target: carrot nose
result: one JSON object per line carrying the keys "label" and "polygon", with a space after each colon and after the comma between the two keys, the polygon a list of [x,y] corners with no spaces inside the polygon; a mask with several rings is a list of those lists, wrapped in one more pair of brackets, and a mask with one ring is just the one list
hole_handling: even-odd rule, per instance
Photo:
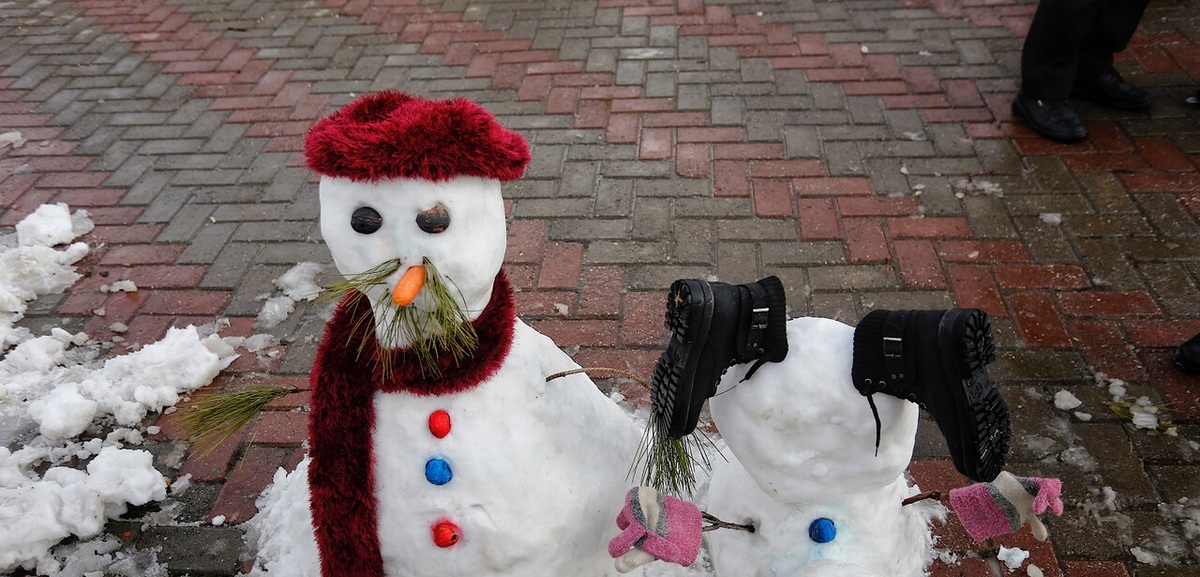
{"label": "carrot nose", "polygon": [[426,273],[423,265],[416,265],[407,269],[397,282],[391,294],[391,297],[394,303],[402,307],[409,306],[415,299],[417,295],[424,286],[426,278]]}

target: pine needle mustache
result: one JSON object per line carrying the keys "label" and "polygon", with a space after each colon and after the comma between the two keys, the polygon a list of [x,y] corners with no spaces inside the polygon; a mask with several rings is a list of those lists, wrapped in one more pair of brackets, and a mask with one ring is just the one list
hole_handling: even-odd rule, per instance
{"label": "pine needle mustache", "polygon": [[[478,338],[476,331],[455,293],[451,282],[441,275],[430,259],[424,259],[426,306],[397,307],[388,297],[387,280],[402,268],[399,259],[391,259],[367,270],[335,283],[326,289],[329,298],[341,299],[355,291],[360,295],[371,294],[371,289],[383,288],[381,301],[372,303],[379,339],[384,343],[406,342],[421,367],[422,373],[435,377],[441,374],[439,360],[448,354],[455,365],[469,358],[477,348]],[[385,376],[391,376],[399,349],[381,346],[377,352]],[[356,319],[356,328],[350,333],[360,340],[357,353],[361,356],[370,339],[367,331],[359,330],[369,318]]]}

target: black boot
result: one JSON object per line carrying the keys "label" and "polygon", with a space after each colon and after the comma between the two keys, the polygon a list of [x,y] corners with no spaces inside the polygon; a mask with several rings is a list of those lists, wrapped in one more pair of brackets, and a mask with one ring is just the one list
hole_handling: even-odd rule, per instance
{"label": "black boot", "polygon": [[[860,322],[855,330],[852,378],[857,389],[874,405],[870,395],[880,392],[916,403],[928,412],[943,433],[956,469],[972,480],[990,482],[1002,471],[1011,434],[1008,408],[988,375],[985,365],[996,359],[990,323],[985,312],[975,309],[952,309],[947,311],[872,311]],[[877,436],[880,425],[876,414]]]}
{"label": "black boot", "polygon": [[1200,374],[1200,335],[1199,333],[1178,348],[1175,357],[1175,362],[1182,370],[1192,373]]}
{"label": "black boot", "polygon": [[754,283],[736,285],[698,280],[676,280],[669,290],[664,323],[671,333],[671,341],[657,363],[651,379],[652,421],[669,438],[681,438],[695,429],[704,400],[713,396],[721,376],[730,366],[751,361],[758,361],[747,374],[747,380],[762,363],[782,361],[787,354],[785,296],[782,283],[773,275]]}

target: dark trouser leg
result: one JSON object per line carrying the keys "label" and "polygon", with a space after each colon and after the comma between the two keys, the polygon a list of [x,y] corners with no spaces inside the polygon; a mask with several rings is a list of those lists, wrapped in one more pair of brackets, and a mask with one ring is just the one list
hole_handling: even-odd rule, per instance
{"label": "dark trouser leg", "polygon": [[1081,45],[1077,77],[1084,78],[1094,77],[1112,68],[1114,54],[1125,50],[1141,19],[1149,0],[1108,0],[1103,2],[1091,28],[1084,37]]}
{"label": "dark trouser leg", "polygon": [[1022,93],[1030,98],[1050,101],[1065,100],[1069,95],[1077,73],[1083,44],[1100,11],[1103,0],[1040,0],[1022,50]]}

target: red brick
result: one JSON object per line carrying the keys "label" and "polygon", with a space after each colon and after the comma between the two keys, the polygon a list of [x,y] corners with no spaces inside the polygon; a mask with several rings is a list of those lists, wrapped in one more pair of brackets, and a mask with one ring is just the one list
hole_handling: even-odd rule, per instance
{"label": "red brick", "polygon": [[948,102],[955,107],[981,107],[986,105],[974,81],[965,79],[953,79],[944,81],[942,83]]}
{"label": "red brick", "polygon": [[648,346],[665,347],[668,335],[663,325],[663,318],[665,307],[665,294],[659,291],[626,292],[622,300],[622,315],[620,327],[621,344],[629,346]]}
{"label": "red brick", "polygon": [[[546,98],[551,86],[552,78],[548,76],[540,75],[527,75],[522,81],[516,95],[516,100],[520,101],[543,100]],[[565,110],[560,109],[556,111],[550,111],[550,102],[547,102],[547,113],[552,114],[573,111],[574,107],[574,99],[572,99],[570,107]]]}
{"label": "red brick", "polygon": [[946,108],[950,107],[950,104],[943,95],[915,94],[905,94],[901,95],[883,95],[880,100],[884,107],[888,109],[899,109]]}
{"label": "red brick", "polygon": [[619,321],[615,320],[591,319],[586,320],[568,319],[554,319],[538,320],[530,320],[530,325],[540,332],[550,337],[559,347],[584,346],[615,346],[617,342],[617,337],[620,333]]}
{"label": "red brick", "polygon": [[65,173],[52,173],[44,174],[37,180],[36,188],[99,188],[110,177],[110,173],[104,172],[67,172]]}
{"label": "red brick", "polygon": [[133,225],[111,226],[96,226],[84,239],[91,244],[143,244],[152,242],[161,232],[165,225],[159,224],[137,224]]}
{"label": "red brick", "polygon": [[551,95],[546,97],[546,105],[545,110],[546,114],[569,114],[574,112],[580,98],[580,90],[572,88],[553,88],[549,90]]}
{"label": "red brick", "polygon": [[113,206],[118,204],[124,196],[126,191],[117,189],[68,189],[53,196],[53,201],[65,203],[72,208],[89,208],[103,206]]}
{"label": "red brick", "polygon": [[1055,307],[1052,296],[1048,293],[1028,291],[1008,295],[1006,299],[1012,312],[1018,331],[1028,346],[1035,347],[1070,348],[1072,343],[1058,311]]}
{"label": "red brick", "polygon": [[581,98],[586,99],[608,100],[619,99],[633,99],[642,97],[642,88],[639,86],[591,86],[585,87],[581,90]]}
{"label": "red brick", "polygon": [[1105,153],[1090,154],[1062,157],[1063,161],[1072,172],[1106,172],[1139,171],[1147,170],[1149,166],[1144,158],[1126,153],[1117,153],[1113,154]]}
{"label": "red brick", "polygon": [[849,260],[856,263],[881,262],[888,262],[891,256],[882,225],[877,219],[859,218],[844,218],[842,222],[847,253]]}
{"label": "red brick", "polygon": [[584,69],[584,63],[580,61],[570,61],[566,62],[541,62],[531,63],[527,68],[526,73],[532,75],[541,75],[545,74],[550,75],[569,73],[581,73]]}
{"label": "red brick", "polygon": [[899,198],[885,197],[844,197],[838,199],[839,212],[845,217],[882,216],[894,216],[913,215],[918,213],[918,206],[916,200],[910,197]]}
{"label": "red brick", "polygon": [[888,230],[892,238],[919,238],[932,239],[969,238],[972,233],[970,225],[966,218],[958,217],[898,217],[886,219]]}
{"label": "red brick", "polygon": [[1193,192],[1200,191],[1200,173],[1193,172],[1189,173],[1173,173],[1154,172],[1150,173],[1119,174],[1119,177],[1129,192]]}
{"label": "red brick", "polygon": [[723,160],[761,160],[778,159],[783,157],[783,145],[775,143],[733,143],[712,144],[713,158]]}
{"label": "red brick", "polygon": [[1196,166],[1190,160],[1178,147],[1173,139],[1165,136],[1146,136],[1135,139],[1135,144],[1140,155],[1153,167],[1161,170],[1174,171],[1188,171],[1195,170]]}
{"label": "red brick", "polygon": [[[213,447],[201,445],[194,445],[190,451],[187,458],[179,471],[180,476],[191,474],[192,481],[203,482],[224,482],[233,457],[245,435],[247,427],[242,427],[222,443]],[[160,418],[158,424],[165,430],[173,426],[177,427],[180,411]]]}
{"label": "red brick", "polygon": [[921,116],[929,123],[953,123],[976,122],[985,122],[993,120],[993,116],[989,109],[980,107],[981,108],[958,108],[936,109],[926,109],[921,111]]}
{"label": "red brick", "polygon": [[1097,120],[1088,122],[1086,126],[1088,131],[1088,142],[1099,151],[1115,153],[1125,153],[1134,151],[1133,144],[1119,125],[1112,121]]}
{"label": "red brick", "polygon": [[1160,315],[1162,312],[1153,296],[1144,291],[1102,292],[1089,291],[1085,292],[1069,292],[1059,293],[1058,298],[1064,314],[1071,316],[1091,317],[1096,316],[1122,318],[1128,316],[1149,316]]}
{"label": "red brick", "polygon": [[899,267],[899,275],[906,287],[921,289],[938,289],[945,288],[947,284],[940,261],[932,242],[925,240],[895,240],[893,242]]}
{"label": "red brick", "polygon": [[671,98],[633,98],[629,99],[614,100],[612,103],[612,109],[614,113],[636,112],[670,112],[675,110],[675,101]]}
{"label": "red brick", "polygon": [[673,152],[673,130],[668,128],[643,128],[640,134],[638,157],[641,160],[661,160],[670,158]]}
{"label": "red brick", "polygon": [[815,178],[793,178],[792,187],[794,194],[801,197],[812,196],[869,196],[873,194],[869,179],[853,177],[819,177]]}
{"label": "red brick", "polygon": [[173,263],[182,254],[186,247],[179,245],[164,245],[140,244],[138,245],[122,245],[113,247],[107,251],[100,263],[104,265],[134,266],[139,265]]}
{"label": "red brick", "polygon": [[842,235],[839,224],[838,215],[832,198],[798,198],[797,203],[797,218],[799,230],[799,237],[803,240],[815,241],[840,239]]}
{"label": "red brick", "polygon": [[299,446],[307,440],[307,413],[296,411],[263,411],[252,424],[250,432],[247,438],[248,442],[258,445],[287,446]]}
{"label": "red brick", "polygon": [[848,96],[867,96],[890,95],[905,94],[909,91],[906,83],[902,81],[884,81],[866,80],[868,81],[850,82],[845,82],[842,86],[844,93]]}
{"label": "red brick", "polygon": [[895,55],[891,54],[868,54],[863,56],[863,60],[871,74],[872,78],[879,80],[885,80],[898,79],[902,78],[902,69]]}
{"label": "red brick", "polygon": [[1085,271],[1080,266],[1055,264],[1047,265],[1023,265],[1013,264],[997,266],[996,271],[1001,287],[1008,289],[1033,289],[1042,288],[1075,289],[1086,288],[1090,286],[1090,282]]}
{"label": "red brick", "polygon": [[714,195],[718,197],[746,197],[750,196],[749,167],[746,162],[727,160],[718,160],[713,162],[713,185]]}
{"label": "red brick", "polygon": [[[659,347],[649,348],[583,347],[573,356],[576,362],[586,368],[606,368],[627,371],[636,375],[643,381],[648,381],[656,363],[663,350]],[[616,377],[622,384],[617,388],[625,397],[635,403],[648,401],[648,389],[626,377]],[[614,378],[614,374],[596,371],[590,374],[593,380]],[[640,406],[648,407],[648,403]]]}
{"label": "red brick", "polygon": [[951,288],[954,294],[957,306],[965,308],[978,308],[993,316],[1000,317],[1009,316],[1006,309],[994,277],[989,267],[977,265],[958,265],[952,264],[947,266],[947,273]]}
{"label": "red brick", "polygon": [[248,520],[257,514],[256,500],[265,488],[271,484],[276,471],[291,459],[293,452],[297,449],[274,447],[250,446],[230,471],[227,479],[220,491],[209,515],[209,520],[216,516],[224,516],[226,524],[238,524]]}
{"label": "red brick", "polygon": [[522,290],[515,293],[514,297],[518,310],[523,318],[530,317],[560,317],[574,315],[577,307],[575,306],[578,296],[577,292],[566,290]]}
{"label": "red brick", "polygon": [[788,181],[783,179],[773,179],[753,178],[752,183],[752,194],[754,209],[757,217],[768,218],[789,217],[793,215],[791,196]]}
{"label": "red brick", "polygon": [[675,147],[675,170],[677,175],[686,178],[707,178],[711,175],[710,164],[710,146],[705,144],[682,144]]}
{"label": "red brick", "polygon": [[538,282],[538,289],[551,288],[575,288],[579,287],[584,250],[583,245],[578,243],[552,242],[546,245],[542,267]]}
{"label": "red brick", "polygon": [[582,289],[579,295],[579,305],[578,316],[585,317],[615,317],[619,315],[621,310],[621,296],[624,291],[624,273],[620,267],[610,266],[601,267],[584,267]]}
{"label": "red brick", "polygon": [[1200,319],[1179,319],[1127,319],[1123,323],[1132,343],[1139,347],[1159,347],[1174,348],[1186,341],[1196,334],[1200,334]]}
{"label": "red brick", "polygon": [[[578,103],[575,115],[574,127],[582,129],[592,129],[607,128],[609,121],[609,110],[605,103],[596,101],[583,101]],[[606,133],[606,139],[610,136]]]}
{"label": "red brick", "polygon": [[867,69],[859,67],[849,67],[841,68],[836,67],[832,68],[811,68],[805,70],[805,74],[809,81],[814,82],[842,82],[846,83],[866,81],[869,77]]}
{"label": "red brick", "polygon": [[1133,350],[1132,346],[1126,339],[1117,321],[1105,320],[1074,320],[1069,322],[1069,329],[1074,338],[1076,348],[1083,357],[1086,363],[1098,372],[1102,372],[1111,377],[1134,382],[1143,382],[1147,377],[1146,372]]}
{"label": "red brick", "polygon": [[613,144],[631,144],[637,142],[640,120],[639,116],[632,114],[609,114],[607,128],[605,136],[606,141]]}
{"label": "red brick", "polygon": [[197,266],[171,265],[172,266],[148,265],[134,267],[129,272],[128,278],[134,282],[140,289],[183,288],[193,288],[199,285],[207,271],[207,267]]}
{"label": "red brick", "polygon": [[513,221],[508,230],[505,263],[537,263],[541,262],[546,240],[548,224],[545,220],[528,220],[523,219]]}
{"label": "red brick", "polygon": [[224,291],[182,290],[162,290],[152,292],[142,306],[141,312],[147,314],[214,316],[220,314],[231,298],[231,293]]}
{"label": "red brick", "polygon": [[920,94],[941,93],[943,88],[933,67],[921,67],[912,66],[906,67],[902,70],[902,75],[909,85],[909,92]]}
{"label": "red brick", "polygon": [[861,45],[856,43],[837,43],[829,45],[828,49],[829,53],[840,67],[861,66],[864,61],[864,57]]}
{"label": "red brick", "polygon": [[758,178],[801,177],[812,177],[825,175],[823,165],[819,160],[751,160],[750,165],[751,177]]}

